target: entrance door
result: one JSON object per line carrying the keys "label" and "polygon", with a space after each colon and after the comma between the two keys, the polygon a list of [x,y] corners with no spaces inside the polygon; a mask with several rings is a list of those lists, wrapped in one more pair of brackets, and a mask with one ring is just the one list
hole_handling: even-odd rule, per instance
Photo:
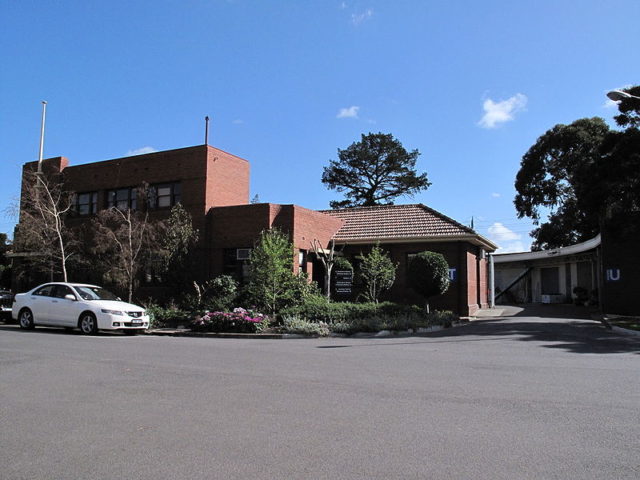
{"label": "entrance door", "polygon": [[541,268],[541,295],[557,295],[561,294],[559,286],[560,284],[559,277],[559,267],[548,267],[546,268]]}

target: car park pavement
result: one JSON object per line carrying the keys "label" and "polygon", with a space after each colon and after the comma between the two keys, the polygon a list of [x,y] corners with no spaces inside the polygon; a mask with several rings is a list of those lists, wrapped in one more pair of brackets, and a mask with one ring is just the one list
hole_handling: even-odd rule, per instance
{"label": "car park pavement", "polygon": [[637,407],[640,390],[640,339],[611,333],[591,320],[518,316],[480,320],[461,327],[417,336],[377,338],[267,339],[132,337],[107,333],[93,337],[47,328],[23,331],[11,326],[0,326],[0,461],[3,479],[210,478],[238,479],[257,478],[363,479],[452,478],[499,479],[527,478],[638,479],[637,440],[640,433],[640,414]]}

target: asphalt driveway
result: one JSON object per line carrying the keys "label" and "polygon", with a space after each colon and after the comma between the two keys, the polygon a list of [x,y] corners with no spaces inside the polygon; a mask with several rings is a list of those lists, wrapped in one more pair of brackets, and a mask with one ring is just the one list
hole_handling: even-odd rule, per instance
{"label": "asphalt driveway", "polygon": [[287,340],[255,340],[105,335],[91,338],[46,328],[24,333],[12,326],[0,326],[0,478],[7,479],[167,479],[171,478],[270,479],[404,479],[449,478],[500,479],[528,478],[635,479],[640,477],[639,443],[640,433],[640,339],[611,333],[589,320],[516,316],[505,319],[492,319],[422,336],[391,338],[343,338]]}

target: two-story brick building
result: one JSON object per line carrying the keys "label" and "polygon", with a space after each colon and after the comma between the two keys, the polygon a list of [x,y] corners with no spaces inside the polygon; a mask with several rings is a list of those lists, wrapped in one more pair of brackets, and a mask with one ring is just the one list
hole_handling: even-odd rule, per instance
{"label": "two-story brick building", "polygon": [[[44,172],[60,172],[66,188],[76,193],[75,222],[80,222],[104,208],[139,208],[138,188],[143,184],[148,185],[147,208],[151,219],[166,218],[171,207],[179,202],[192,217],[194,226],[201,233],[197,250],[199,270],[193,274],[201,280],[227,272],[241,278],[245,272],[249,253],[262,230],[277,227],[288,234],[296,250],[291,269],[304,271],[312,278],[321,280],[320,265],[311,253],[313,240],[326,248],[332,238],[345,255],[353,259],[379,242],[399,266],[396,284],[390,293],[391,299],[407,302],[422,301],[406,285],[406,266],[411,254],[428,249],[442,253],[451,266],[452,283],[448,293],[433,303],[438,308],[449,308],[467,316],[487,304],[487,278],[485,253],[495,250],[495,245],[472,230],[423,205],[385,206],[335,210],[315,211],[295,205],[253,204],[249,202],[250,163],[243,159],[207,145],[203,145],[72,166],[64,156],[43,160]],[[26,163],[22,171],[35,170],[36,162]],[[14,285],[19,290],[32,285]]]}

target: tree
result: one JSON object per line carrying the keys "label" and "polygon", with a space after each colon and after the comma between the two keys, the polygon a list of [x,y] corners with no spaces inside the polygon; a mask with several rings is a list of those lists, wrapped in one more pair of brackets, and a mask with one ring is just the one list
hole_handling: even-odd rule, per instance
{"label": "tree", "polygon": [[446,292],[449,286],[449,268],[444,256],[436,252],[424,251],[415,255],[409,263],[407,272],[409,284],[414,290],[425,298],[425,305],[427,313],[429,313],[429,299],[436,295],[440,295]]}
{"label": "tree", "polygon": [[249,282],[247,288],[247,292],[258,307],[264,309],[274,315],[284,303],[294,280],[294,276],[292,272],[293,260],[293,246],[286,235],[276,228],[262,231],[259,239],[251,253],[250,264]]}
{"label": "tree", "polygon": [[640,86],[634,86],[628,88],[622,89],[622,91],[628,93],[631,97],[624,98],[618,102],[618,108],[621,113],[613,118],[620,127],[640,127]]}
{"label": "tree", "polygon": [[192,254],[199,237],[198,230],[193,227],[192,217],[184,208],[180,203],[172,207],[169,218],[157,227],[164,230],[162,233],[164,252],[164,269],[168,283],[179,289],[185,289],[193,280],[194,260]]}
{"label": "tree", "polygon": [[363,282],[365,290],[364,295],[367,300],[378,304],[381,294],[392,286],[395,280],[397,265],[392,262],[387,253],[381,248],[379,244],[376,244],[367,255],[362,255],[357,258],[361,261],[359,271],[359,275]]}
{"label": "tree", "polygon": [[15,239],[15,250],[23,254],[30,254],[26,258],[39,269],[59,273],[64,281],[68,281],[67,265],[70,258],[77,253],[78,239],[78,234],[67,225],[66,219],[72,213],[74,202],[73,194],[65,189],[59,172],[50,172],[46,173],[29,171],[25,171],[23,177],[21,201],[19,208],[20,217]]}
{"label": "tree", "polygon": [[342,201],[330,201],[331,208],[341,208],[359,206],[370,206],[393,203],[396,198],[402,196],[411,196],[431,186],[426,173],[416,175],[415,164],[420,153],[417,149],[409,152],[390,134],[371,133],[361,136],[361,141],[354,143],[344,150],[338,149],[338,160],[331,160],[329,166],[324,168],[322,181],[329,189],[344,193],[346,199]]}
{"label": "tree", "polygon": [[11,262],[7,254],[11,246],[11,242],[8,238],[7,234],[3,233],[0,233],[0,288],[10,288],[11,282]]}
{"label": "tree", "polygon": [[132,302],[136,281],[141,270],[148,260],[163,253],[162,244],[157,240],[161,236],[157,233],[164,226],[158,222],[153,224],[149,222],[148,214],[129,210],[121,210],[113,207],[108,209],[100,211],[93,222],[93,251],[104,270],[105,280],[125,289],[128,295],[128,301]]}
{"label": "tree", "polygon": [[330,300],[331,290],[331,275],[336,260],[335,253],[335,241],[332,239],[330,243],[330,248],[328,252],[322,248],[317,239],[314,239],[312,243],[312,248],[317,258],[322,262],[324,269],[324,278],[325,296]]}
{"label": "tree", "polygon": [[[526,217],[532,218],[538,227],[530,233],[534,240],[532,250],[546,249],[569,245],[591,238],[601,231],[604,222],[612,223],[614,217],[622,219],[626,213],[640,209],[640,98],[640,85],[623,89],[629,96],[622,95],[618,107],[620,114],[615,117],[617,124],[625,129],[621,131],[610,130],[602,119],[596,118],[578,120],[569,125],[557,125],[542,135],[523,157],[515,184],[517,192],[514,202],[519,218]],[[540,223],[541,214],[548,213],[547,222]]]}
{"label": "tree", "polygon": [[[517,174],[515,185],[517,192],[514,202],[519,219],[525,216],[532,219],[538,227],[531,234],[534,239],[533,250],[559,247],[586,240],[596,235],[599,230],[598,212],[593,212],[589,209],[593,204],[593,189],[597,187],[597,179],[594,175],[601,162],[600,147],[609,133],[609,129],[603,119],[595,117],[576,121],[569,125],[558,124],[541,136],[522,158],[520,169]],[[547,209],[551,211],[547,221],[540,224],[541,216]]]}

